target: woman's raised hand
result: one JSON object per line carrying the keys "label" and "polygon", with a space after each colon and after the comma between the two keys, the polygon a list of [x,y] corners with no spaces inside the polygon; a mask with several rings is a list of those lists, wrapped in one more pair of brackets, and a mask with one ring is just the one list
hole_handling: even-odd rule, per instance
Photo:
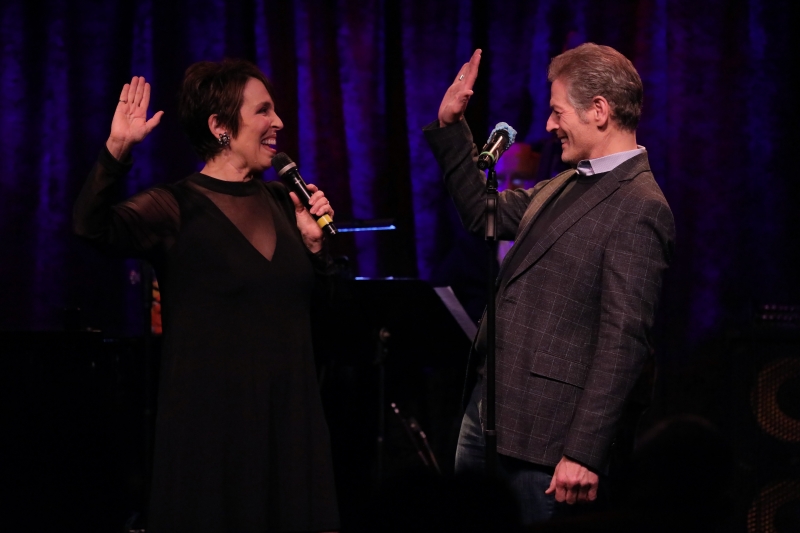
{"label": "woman's raised hand", "polygon": [[145,81],[144,77],[134,76],[129,84],[124,85],[112,120],[110,136],[107,141],[106,145],[110,153],[118,160],[126,159],[133,145],[142,141],[159,123],[164,111],[158,111],[147,121],[147,112],[150,96],[150,84]]}

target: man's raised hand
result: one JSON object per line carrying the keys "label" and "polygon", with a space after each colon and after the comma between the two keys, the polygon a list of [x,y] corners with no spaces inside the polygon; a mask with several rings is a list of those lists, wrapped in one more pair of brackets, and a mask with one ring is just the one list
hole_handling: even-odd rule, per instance
{"label": "man's raised hand", "polygon": [[444,127],[455,123],[462,120],[470,97],[473,93],[472,88],[477,77],[481,56],[481,50],[477,48],[472,55],[469,62],[464,64],[457,75],[454,81],[446,92],[440,105],[438,116],[440,127]]}

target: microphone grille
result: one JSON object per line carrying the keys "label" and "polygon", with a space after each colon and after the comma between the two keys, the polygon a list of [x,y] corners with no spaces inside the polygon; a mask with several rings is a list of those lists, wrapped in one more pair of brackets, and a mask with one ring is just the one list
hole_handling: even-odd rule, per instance
{"label": "microphone grille", "polygon": [[281,152],[274,155],[272,161],[273,169],[274,167],[280,176],[286,167],[294,163],[287,154]]}
{"label": "microphone grille", "polygon": [[516,130],[505,122],[499,122],[495,127],[492,132],[493,135],[496,132],[501,131],[505,132],[508,136],[509,140],[509,145],[514,143],[517,134]]}

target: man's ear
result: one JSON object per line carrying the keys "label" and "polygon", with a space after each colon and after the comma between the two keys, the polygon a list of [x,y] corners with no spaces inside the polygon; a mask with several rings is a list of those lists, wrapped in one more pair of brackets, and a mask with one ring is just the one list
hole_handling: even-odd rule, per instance
{"label": "man's ear", "polygon": [[596,96],[592,99],[592,103],[589,109],[590,118],[595,122],[599,128],[605,128],[609,124],[611,117],[610,105],[604,97],[600,96]]}

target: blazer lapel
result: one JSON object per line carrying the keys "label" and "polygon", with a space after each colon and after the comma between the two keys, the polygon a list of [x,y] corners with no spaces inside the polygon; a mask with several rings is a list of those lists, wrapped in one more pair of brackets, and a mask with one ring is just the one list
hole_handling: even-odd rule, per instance
{"label": "blazer lapel", "polygon": [[[537,261],[560,237],[563,233],[577,222],[598,204],[604,200],[620,187],[619,182],[631,179],[640,173],[649,169],[646,153],[630,159],[607,174],[576,201],[563,213],[556,220],[543,237],[536,243],[527,256],[508,280],[508,284],[510,284]],[[563,182],[558,189],[554,189],[553,193],[563,188]],[[540,210],[545,200],[538,207],[536,211]],[[536,216],[531,216],[531,224]],[[569,174],[564,180],[568,179],[573,174]],[[527,211],[523,219],[529,215]],[[561,178],[563,174],[556,177]],[[526,227],[525,232],[530,228]]]}
{"label": "blazer lapel", "polygon": [[576,172],[574,169],[565,171],[551,179],[551,181],[537,194],[529,205],[520,222],[518,234],[514,240],[519,240],[522,236],[526,234],[533,222],[540,213],[542,208],[553,195],[561,191],[570,177],[575,176]]}
{"label": "blazer lapel", "polygon": [[[540,213],[543,206],[547,204],[548,200],[562,191],[570,177],[575,176],[576,172],[574,169],[565,171],[551,179],[549,183],[536,195],[527,208],[520,222],[516,237],[514,242],[519,242],[528,231]],[[512,246],[511,251],[507,254],[499,267],[497,281],[501,280],[503,272],[510,260],[515,254],[518,248],[517,246]]]}

